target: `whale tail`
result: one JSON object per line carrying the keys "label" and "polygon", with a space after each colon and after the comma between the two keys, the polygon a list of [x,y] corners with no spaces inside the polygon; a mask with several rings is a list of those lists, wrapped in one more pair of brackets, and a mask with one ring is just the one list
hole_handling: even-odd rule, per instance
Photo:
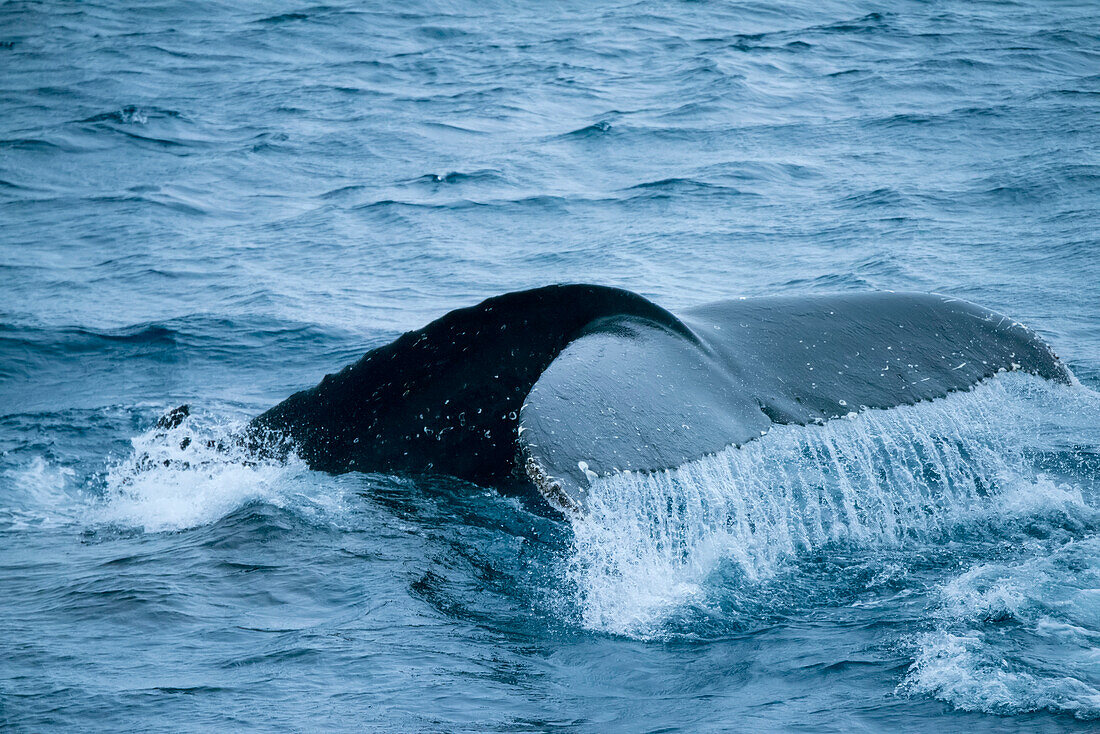
{"label": "whale tail", "polygon": [[875,293],[732,300],[688,310],[679,318],[635,293],[597,285],[560,285],[506,294],[451,313],[376,350],[310,389],[297,393],[250,422],[249,440],[272,432],[286,437],[309,466],[324,471],[436,472],[480,482],[500,482],[512,476],[531,480],[554,506],[566,511],[583,509],[587,484],[596,477],[628,471],[654,472],[760,438],[776,424],[817,424],[867,408],[887,408],[938,398],[969,388],[999,372],[1020,370],[1067,383],[1073,377],[1041,338],[1011,319],[961,300],[931,294]]}

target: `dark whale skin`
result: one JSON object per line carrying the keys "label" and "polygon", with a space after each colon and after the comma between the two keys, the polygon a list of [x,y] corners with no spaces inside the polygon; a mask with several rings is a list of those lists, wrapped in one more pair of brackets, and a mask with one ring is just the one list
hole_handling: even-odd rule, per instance
{"label": "dark whale skin", "polygon": [[636,294],[621,289],[584,285],[556,285],[493,297],[473,306],[452,311],[421,329],[406,333],[389,344],[370,351],[359,361],[325,377],[317,386],[297,393],[251,421],[253,430],[277,432],[291,439],[299,455],[314,469],[335,473],[351,471],[436,472],[480,482],[497,482],[514,472],[516,452],[516,423],[523,401],[537,378],[570,341],[602,318],[632,316],[661,325],[691,342],[695,336],[670,313]]}
{"label": "dark whale skin", "polygon": [[453,311],[419,330],[407,333],[252,420],[254,434],[274,432],[287,437],[310,467],[327,472],[442,473],[485,484],[526,477],[560,510],[582,510],[586,485],[592,477],[623,470],[648,471],[666,469],[762,435],[774,424],[814,424],[866,408],[888,408],[936,398],[968,388],[1002,371],[1023,371],[1064,383],[1074,378],[1046,343],[1016,321],[963,300],[933,294],[880,292],[742,299],[712,303],[685,311],[680,318],[630,291],[594,285],[557,285],[493,297],[475,306]]}

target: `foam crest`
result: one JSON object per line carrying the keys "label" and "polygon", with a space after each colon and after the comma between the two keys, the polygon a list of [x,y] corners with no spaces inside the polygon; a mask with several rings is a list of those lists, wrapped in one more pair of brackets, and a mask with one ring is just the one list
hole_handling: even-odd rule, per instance
{"label": "foam crest", "polygon": [[1051,555],[1009,564],[979,564],[943,586],[935,630],[919,637],[916,658],[899,690],[904,692],[933,695],[961,709],[1001,714],[1014,714],[1042,710],[1070,713],[1082,719],[1100,718],[1100,660],[1095,653],[1100,641],[1100,540],[1095,536],[1065,544]]}
{"label": "foam crest", "polygon": [[0,530],[21,530],[31,526],[53,526],[68,520],[67,510],[73,505],[69,494],[76,474],[71,468],[52,464],[39,455],[26,465],[8,470],[6,474],[4,506],[0,508]]}
{"label": "foam crest", "polygon": [[191,416],[171,430],[155,428],[132,439],[133,453],[107,469],[105,496],[90,510],[93,522],[139,527],[149,531],[179,530],[213,522],[249,502],[261,501],[284,507],[290,502],[312,502],[296,491],[301,479],[309,470],[294,455],[277,457],[253,451],[240,443],[241,425]]}
{"label": "foam crest", "polygon": [[793,556],[834,544],[897,546],[939,537],[965,521],[1026,514],[1082,503],[1081,497],[1039,476],[1026,455],[1043,417],[1051,413],[1042,403],[1060,404],[1050,391],[1066,393],[1082,389],[1052,386],[1036,378],[1012,374],[940,400],[886,410],[872,410],[815,426],[777,426],[762,438],[670,470],[650,474],[624,473],[594,480],[590,486],[587,515],[574,520],[575,543],[568,572],[578,588],[583,622],[591,628],[634,635],[648,635],[668,612],[703,592],[708,578],[721,563],[732,563],[748,582],[770,578]]}

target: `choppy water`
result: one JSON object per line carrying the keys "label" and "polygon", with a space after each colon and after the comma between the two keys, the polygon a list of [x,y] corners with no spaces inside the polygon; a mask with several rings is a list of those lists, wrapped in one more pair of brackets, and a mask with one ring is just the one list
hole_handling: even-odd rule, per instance
{"label": "choppy water", "polygon": [[[1100,239],[1100,11],[1094,3],[851,2],[451,4],[123,3],[7,2],[0,14],[0,725],[17,730],[369,729],[447,731],[1090,730],[1100,716]],[[1070,389],[1012,376],[942,401],[813,427],[776,429],[759,442],[660,475],[599,480],[590,516],[571,525],[539,505],[454,481],[315,474],[297,463],[256,465],[206,453],[151,430],[162,410],[187,401],[197,410],[184,429],[215,436],[404,330],[497,292],[561,281],[588,281],[629,287],[672,309],[725,296],[883,288],[946,291],[1014,315],[1050,339],[1083,383]]]}

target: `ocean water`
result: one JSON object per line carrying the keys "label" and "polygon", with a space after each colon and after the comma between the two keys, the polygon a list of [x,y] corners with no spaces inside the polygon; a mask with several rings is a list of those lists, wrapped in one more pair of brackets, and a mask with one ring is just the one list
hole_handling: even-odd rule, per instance
{"label": "ocean water", "polygon": [[[1100,256],[1100,7],[1092,2],[816,2],[406,3],[18,1],[0,4],[0,727],[15,731],[215,730],[538,731],[1094,731],[1100,724]],[[598,479],[589,515],[568,522],[537,502],[454,480],[313,472],[296,460],[264,462],[179,444],[181,432],[215,437],[407,329],[493,294],[556,282],[593,282],[630,288],[673,310],[722,297],[886,289],[947,292],[1007,313],[1039,331],[1081,380],[1071,388],[1013,374],[939,401],[808,427],[778,427],[761,440],[661,474]],[[186,401],[195,413],[175,432],[154,431],[157,416]]]}

